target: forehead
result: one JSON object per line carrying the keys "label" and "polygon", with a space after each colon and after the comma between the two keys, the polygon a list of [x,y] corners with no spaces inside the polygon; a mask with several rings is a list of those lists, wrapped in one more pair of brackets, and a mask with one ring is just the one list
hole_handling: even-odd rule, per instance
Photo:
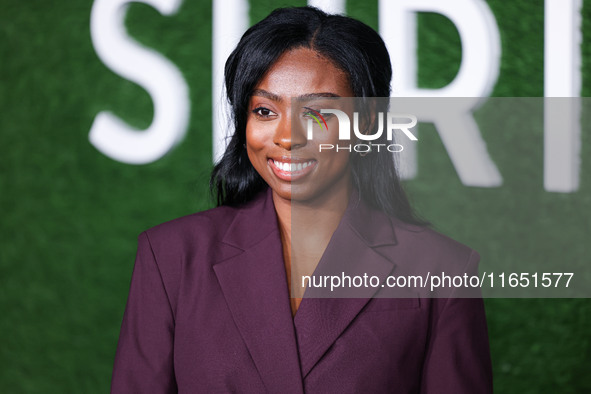
{"label": "forehead", "polygon": [[300,48],[284,52],[272,66],[255,88],[271,92],[283,98],[295,97],[313,93],[331,93],[343,97],[349,97],[353,96],[347,74],[336,66],[332,61],[315,51],[308,48]]}

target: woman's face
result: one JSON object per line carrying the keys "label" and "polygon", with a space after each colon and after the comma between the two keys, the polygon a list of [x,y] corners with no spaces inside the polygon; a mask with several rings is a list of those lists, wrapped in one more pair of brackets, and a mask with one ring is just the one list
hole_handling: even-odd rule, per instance
{"label": "woman's face", "polygon": [[301,48],[286,52],[275,62],[255,89],[250,100],[246,129],[246,145],[249,159],[256,170],[272,189],[276,198],[305,202],[329,196],[348,196],[350,185],[349,151],[338,152],[334,149],[319,151],[319,144],[338,145],[338,123],[336,117],[324,116],[329,130],[314,129],[314,139],[308,141],[306,128],[309,111],[302,107],[308,107],[318,111],[322,108],[335,108],[335,97],[354,97],[347,75],[326,58],[309,48]]}

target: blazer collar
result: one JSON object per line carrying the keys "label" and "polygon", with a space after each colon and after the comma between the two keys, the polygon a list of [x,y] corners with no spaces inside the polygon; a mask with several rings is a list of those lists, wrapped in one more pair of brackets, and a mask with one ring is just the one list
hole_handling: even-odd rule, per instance
{"label": "blazer collar", "polygon": [[[238,210],[237,214],[224,236],[223,243],[245,250],[256,244],[271,234],[278,231],[277,219],[272,198],[272,190],[268,188],[263,192],[259,193],[256,198]],[[355,233],[370,247],[377,247],[385,245],[396,245],[397,241],[392,223],[389,217],[383,213],[373,209],[363,202],[358,191],[354,190],[350,197],[348,206],[341,223],[342,226],[347,225]]]}
{"label": "blazer collar", "polygon": [[[396,266],[391,258],[396,243],[396,239],[392,222],[388,216],[371,208],[361,200],[358,193],[354,191],[350,198],[349,205],[341,221],[329,243],[314,273],[318,277],[344,274],[352,277],[375,276],[381,284]],[[379,287],[364,286],[357,288],[340,287],[332,291],[328,288],[313,288],[308,286],[294,320],[300,356],[301,375],[306,376],[377,291]]]}
{"label": "blazer collar", "polygon": [[[265,385],[270,392],[303,392],[302,380],[310,371],[371,298],[377,289],[366,287],[360,289],[353,295],[342,289],[327,297],[326,289],[319,291],[308,288],[294,319],[292,319],[281,241],[271,193],[269,189],[238,211],[222,242],[228,248],[234,249],[231,257],[216,263],[213,267],[232,315]],[[376,275],[382,282],[396,265],[389,258],[392,254],[389,248],[395,246],[396,240],[392,223],[389,217],[370,208],[360,200],[359,195],[356,191],[351,195],[349,205],[343,217],[314,273],[319,275],[345,272],[349,275]]]}
{"label": "blazer collar", "polygon": [[213,267],[232,316],[268,392],[303,393],[303,388],[294,329],[290,306],[281,242],[271,194],[269,190],[260,194],[252,201],[238,211],[222,241],[222,247],[233,249],[230,257],[216,263]]}
{"label": "blazer collar", "polygon": [[[277,219],[272,198],[272,190],[268,188],[263,192],[259,193],[256,198],[240,209],[231,225],[224,236],[223,243],[245,250],[259,242],[269,235],[278,231]],[[397,242],[391,219],[383,213],[373,209],[363,202],[358,191],[354,190],[351,195],[348,206],[341,223],[348,225],[369,247],[376,247],[384,245],[395,245]]]}
{"label": "blazer collar", "polygon": [[222,242],[228,245],[234,246],[243,250],[246,250],[272,234],[278,232],[277,218],[275,212],[271,189],[267,187],[266,191],[260,193],[251,201],[239,209],[232,223],[225,234]]}
{"label": "blazer collar", "polygon": [[360,193],[355,189],[350,197],[349,204],[344,216],[343,221],[370,247],[376,247],[388,245],[396,245],[397,241],[391,219],[385,214],[370,207],[365,203],[361,199]]}

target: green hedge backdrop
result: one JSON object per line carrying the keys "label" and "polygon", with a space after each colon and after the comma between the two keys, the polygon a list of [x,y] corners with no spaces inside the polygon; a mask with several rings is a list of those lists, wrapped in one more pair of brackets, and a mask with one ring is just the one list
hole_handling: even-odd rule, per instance
{"label": "green hedge backdrop", "polygon": [[[137,235],[144,229],[173,218],[211,207],[207,185],[211,162],[211,0],[186,0],[177,14],[166,18],[145,4],[131,5],[126,23],[133,38],[165,55],[181,70],[191,90],[191,124],[186,138],[172,153],[151,165],[133,166],[114,161],[97,152],[87,140],[91,124],[97,112],[109,109],[135,127],[145,128],[152,120],[152,103],[145,90],[117,76],[101,64],[90,43],[89,22],[92,1],[0,0],[0,334],[0,393],[103,393],[109,390],[112,363],[135,255]],[[422,126],[419,153],[420,174],[407,185],[415,205],[438,229],[480,251],[483,265],[496,260],[520,262],[541,258],[562,259],[566,271],[570,264],[591,264],[591,162],[591,143],[587,125],[583,126],[581,188],[571,195],[543,191],[543,133],[516,136],[510,129],[483,134],[493,158],[504,178],[504,186],[495,189],[469,188],[461,184],[437,134]],[[589,299],[486,299],[495,379],[496,393],[591,392],[591,303]],[[493,96],[543,96],[543,0],[489,1],[501,32],[503,53],[500,76]],[[440,15],[424,14],[419,17],[419,80],[422,87],[440,87],[452,80],[458,68],[461,54],[458,34],[452,24]],[[589,96],[591,71],[591,1],[585,0],[583,12],[583,96]],[[348,0],[347,13],[377,28],[377,1]],[[273,8],[284,5],[305,5],[303,1],[251,0],[251,23],[260,20]]]}

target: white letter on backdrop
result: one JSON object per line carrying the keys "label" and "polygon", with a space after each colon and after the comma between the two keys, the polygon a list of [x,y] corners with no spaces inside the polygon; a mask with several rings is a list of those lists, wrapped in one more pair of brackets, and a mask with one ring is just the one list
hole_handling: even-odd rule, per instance
{"label": "white letter on backdrop", "polygon": [[183,0],[95,0],[91,14],[91,38],[97,54],[107,67],[122,77],[136,83],[144,88],[152,98],[154,106],[154,116],[151,125],[144,131],[134,129],[110,112],[102,112],[97,115],[91,128],[89,136],[90,141],[99,151],[115,160],[131,164],[145,164],[158,160],[173,148],[185,135],[188,125],[190,110],[188,87],[182,75],[176,67],[159,53],[143,46],[128,36],[124,24],[125,17],[129,4],[135,1],[147,4],[155,8],[163,15],[171,15],[177,11]]}
{"label": "white letter on backdrop", "polygon": [[546,98],[544,104],[544,187],[547,191],[562,192],[575,192],[579,187],[580,155],[580,115],[581,68],[581,0],[545,0],[545,25],[544,94]]}
{"label": "white letter on backdrop", "polygon": [[212,99],[213,117],[212,121],[213,135],[213,161],[216,162],[220,159],[226,148],[226,137],[231,135],[233,131],[229,119],[230,109],[227,104],[224,88],[224,66],[228,57],[247,28],[249,23],[248,0],[214,0],[213,5],[213,19],[212,66],[213,70],[212,77],[213,90]]}
{"label": "white letter on backdrop", "polygon": [[[463,184],[471,186],[492,187],[502,184],[502,178],[497,168],[489,156],[477,125],[471,112],[478,107],[490,93],[498,77],[501,48],[498,28],[491,10],[483,0],[456,0],[449,2],[438,0],[379,0],[379,20],[380,32],[388,47],[393,65],[393,97],[451,97],[464,98],[446,102],[446,107],[452,107],[456,116],[445,113],[417,113],[422,121],[429,121],[434,123]],[[416,16],[417,12],[431,12],[438,13],[446,17],[457,27],[462,45],[462,58],[460,68],[454,80],[444,88],[434,90],[417,88],[416,39]],[[407,145],[404,151],[406,155],[402,175],[407,178],[415,177],[417,171],[415,145]]]}
{"label": "white letter on backdrop", "polygon": [[318,8],[328,13],[337,14],[345,14],[345,0],[308,0],[308,5]]}

